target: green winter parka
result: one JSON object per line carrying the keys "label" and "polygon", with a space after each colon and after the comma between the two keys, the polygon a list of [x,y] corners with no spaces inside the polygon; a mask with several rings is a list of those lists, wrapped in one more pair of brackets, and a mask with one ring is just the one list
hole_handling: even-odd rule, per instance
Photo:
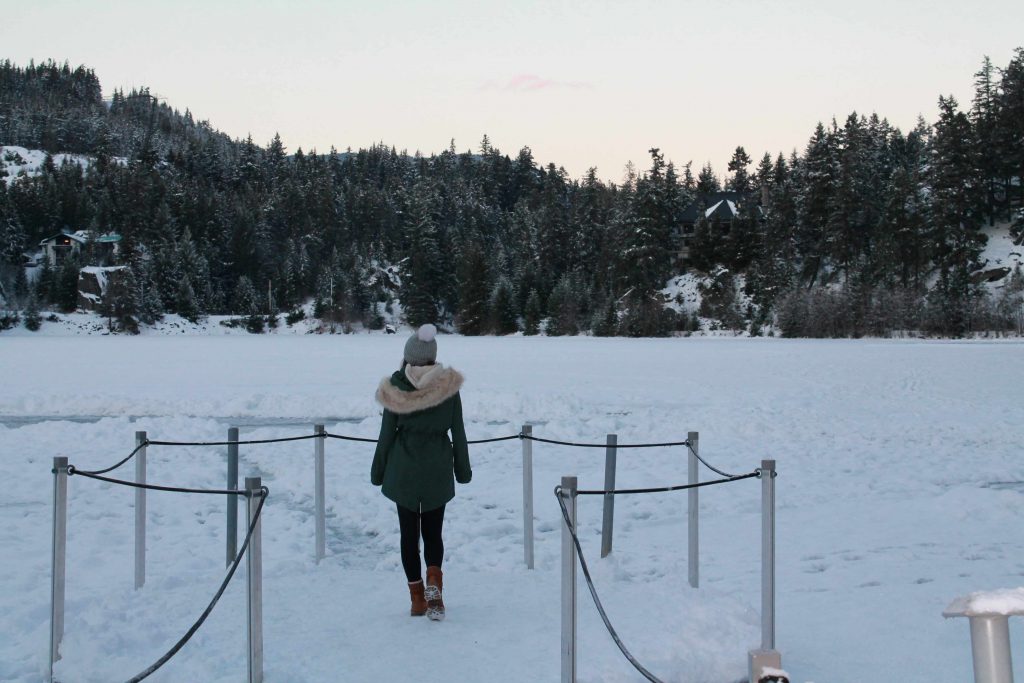
{"label": "green winter parka", "polygon": [[454,497],[454,481],[469,483],[472,477],[459,393],[464,377],[453,369],[436,364],[431,366],[409,366],[382,380],[376,392],[376,399],[384,408],[380,434],[371,469],[371,484],[382,487],[382,494],[407,509],[426,511],[442,507]]}

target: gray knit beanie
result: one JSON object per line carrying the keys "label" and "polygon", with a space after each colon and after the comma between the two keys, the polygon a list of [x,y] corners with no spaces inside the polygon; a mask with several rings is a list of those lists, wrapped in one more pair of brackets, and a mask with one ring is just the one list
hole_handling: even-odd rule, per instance
{"label": "gray knit beanie", "polygon": [[404,350],[404,361],[410,365],[419,366],[435,364],[437,352],[436,335],[436,327],[431,324],[425,324],[420,327],[418,331],[407,340]]}

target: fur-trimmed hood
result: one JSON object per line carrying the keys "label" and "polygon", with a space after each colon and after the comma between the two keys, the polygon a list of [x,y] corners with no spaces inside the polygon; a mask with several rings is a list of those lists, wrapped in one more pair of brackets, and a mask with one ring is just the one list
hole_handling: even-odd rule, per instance
{"label": "fur-trimmed hood", "polygon": [[[464,381],[463,375],[454,369],[437,364],[430,366],[406,366],[405,371],[382,379],[378,387],[375,398],[385,408],[396,414],[409,414],[437,406],[453,396],[459,391]],[[399,383],[414,387],[410,390],[402,388]]]}

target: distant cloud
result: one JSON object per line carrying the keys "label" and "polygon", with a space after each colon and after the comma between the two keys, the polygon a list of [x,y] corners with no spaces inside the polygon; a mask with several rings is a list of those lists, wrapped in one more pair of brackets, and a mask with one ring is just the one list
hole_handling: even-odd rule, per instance
{"label": "distant cloud", "polygon": [[544,90],[567,89],[588,89],[594,87],[590,82],[564,81],[545,78],[535,74],[517,74],[504,81],[488,81],[481,86],[480,90],[495,90],[509,92],[531,92]]}

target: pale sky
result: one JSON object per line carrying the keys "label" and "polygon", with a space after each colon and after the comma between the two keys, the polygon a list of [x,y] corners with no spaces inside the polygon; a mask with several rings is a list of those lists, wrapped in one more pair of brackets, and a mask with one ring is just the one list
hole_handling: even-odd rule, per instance
{"label": "pale sky", "polygon": [[152,92],[238,139],[250,134],[263,145],[279,132],[289,152],[367,147],[378,140],[410,152],[441,152],[454,137],[458,151],[477,148],[483,134],[510,157],[527,144],[539,163],[556,162],[577,178],[594,165],[602,178],[619,181],[627,160],[647,169],[649,147],[657,146],[679,167],[693,159],[695,170],[710,160],[721,176],[734,147],[743,145],[756,162],[764,152],[802,151],[817,121],[876,111],[906,132],[921,114],[933,122],[939,94],[952,94],[969,107],[973,75],[986,53],[996,66],[1006,66],[1014,48],[1024,44],[1024,1],[1010,0],[972,2],[940,0],[702,1],[436,0],[429,2],[195,0],[113,2],[0,0],[0,56],[19,64],[51,58],[95,68],[107,96],[117,87],[149,86]]}

